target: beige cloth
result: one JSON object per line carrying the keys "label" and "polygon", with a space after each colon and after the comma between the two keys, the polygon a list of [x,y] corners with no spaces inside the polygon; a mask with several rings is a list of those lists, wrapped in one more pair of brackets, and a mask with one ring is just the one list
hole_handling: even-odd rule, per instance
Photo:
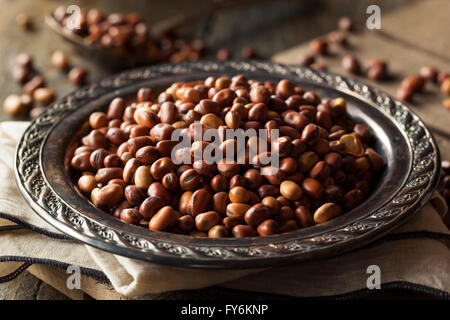
{"label": "beige cloth", "polygon": [[[0,277],[12,271],[20,264],[6,261],[25,261],[29,258],[49,264],[55,263],[74,265],[104,273],[118,292],[129,297],[174,290],[193,289],[216,285],[237,289],[280,294],[302,297],[338,295],[366,288],[368,276],[367,269],[370,265],[380,266],[382,283],[386,284],[402,281],[450,292],[450,244],[446,241],[418,235],[410,239],[394,239],[391,233],[389,241],[379,241],[365,248],[330,259],[303,263],[291,266],[261,270],[256,269],[238,270],[204,270],[172,267],[130,259],[102,251],[75,241],[55,239],[27,230],[4,231],[0,232]],[[6,213],[25,223],[55,234],[61,234],[33,213],[19,193],[13,179],[13,162],[15,146],[28,122],[2,122],[0,126],[0,179],[6,183],[0,183],[0,213]],[[406,224],[395,231],[397,238],[412,232],[422,231],[450,235],[441,218],[446,212],[447,208],[442,198],[436,193],[430,202]],[[11,221],[0,219],[0,225],[12,225]]]}

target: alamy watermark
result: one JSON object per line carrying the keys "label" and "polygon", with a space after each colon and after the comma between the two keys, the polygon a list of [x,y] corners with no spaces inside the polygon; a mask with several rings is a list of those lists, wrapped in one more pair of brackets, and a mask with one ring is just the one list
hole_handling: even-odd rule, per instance
{"label": "alamy watermark", "polygon": [[371,5],[367,7],[366,13],[371,15],[367,18],[366,25],[369,30],[377,29],[381,29],[381,10],[379,6],[377,5]]}
{"label": "alamy watermark", "polygon": [[69,15],[67,19],[66,27],[71,30],[76,29],[81,29],[81,10],[79,6],[77,5],[71,5],[67,7],[66,12]]}
{"label": "alamy watermark", "polygon": [[275,175],[279,166],[279,153],[269,151],[267,141],[271,140],[273,150],[273,146],[279,137],[279,129],[257,129],[250,128],[245,130],[241,129],[229,129],[225,127],[220,127],[217,129],[204,127],[200,122],[196,121],[188,130],[179,129],[175,130],[172,134],[171,140],[180,142],[172,148],[171,159],[176,165],[187,164],[200,160],[204,161],[209,165],[221,162],[228,164],[234,163],[241,164],[250,164],[260,169],[262,175]]}
{"label": "alamy watermark", "polygon": [[377,265],[369,265],[367,268],[366,273],[370,275],[367,279],[366,284],[367,288],[371,290],[376,289],[381,289],[381,270],[379,266]]}
{"label": "alamy watermark", "polygon": [[77,289],[81,289],[81,274],[80,267],[72,265],[69,265],[67,268],[66,273],[71,275],[67,278],[66,284],[67,288],[71,290]]}

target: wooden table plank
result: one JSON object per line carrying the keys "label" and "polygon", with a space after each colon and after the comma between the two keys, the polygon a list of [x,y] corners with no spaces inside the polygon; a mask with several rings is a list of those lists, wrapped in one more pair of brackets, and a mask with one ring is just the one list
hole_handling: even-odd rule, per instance
{"label": "wooden table plank", "polygon": [[[410,46],[381,35],[375,31],[368,30],[362,33],[356,33],[349,36],[350,47],[346,48],[331,45],[329,54],[318,58],[319,62],[327,66],[330,71],[352,77],[381,89],[394,96],[402,78],[409,75],[417,74],[421,66],[431,64],[441,70],[449,70],[449,64],[445,58],[438,57],[432,53],[425,52],[421,50],[411,50]],[[450,158],[450,151],[447,140],[450,136],[450,112],[442,106],[443,95],[439,93],[439,88],[435,85],[427,83],[424,92],[414,96],[413,102],[408,104],[413,111],[417,113],[436,136],[441,136],[438,140],[442,142],[441,151],[443,158]],[[371,59],[380,58],[388,61],[392,79],[378,82],[368,80],[365,76],[358,76],[350,75],[341,67],[341,58],[347,54],[353,54],[360,59],[362,65]],[[274,55],[272,61],[291,64],[296,64],[302,56],[311,53],[308,42]],[[436,41],[443,41],[447,38],[445,33],[440,36],[436,35]]]}
{"label": "wooden table plank", "polygon": [[398,39],[413,45],[425,51],[431,52],[443,58],[447,59],[447,71],[450,72],[450,19],[449,15],[450,11],[450,1],[446,0],[428,0],[424,1],[419,1],[391,15],[382,18],[382,31]]}

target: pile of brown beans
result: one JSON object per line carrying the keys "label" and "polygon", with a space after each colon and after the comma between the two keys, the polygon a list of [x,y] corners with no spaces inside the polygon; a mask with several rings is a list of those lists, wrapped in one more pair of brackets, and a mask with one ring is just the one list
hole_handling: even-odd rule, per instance
{"label": "pile of brown beans", "polygon": [[[305,90],[285,78],[277,83],[248,80],[243,74],[231,77],[223,76],[187,83],[177,82],[158,94],[152,88],[141,88],[131,103],[120,96],[112,100],[106,112],[93,112],[89,119],[90,133],[82,138],[71,159],[71,167],[77,172],[78,186],[92,201],[94,205],[125,222],[156,230],[202,237],[244,237],[263,236],[292,231],[328,221],[358,206],[370,193],[377,175],[386,166],[383,158],[369,146],[375,141],[370,130],[366,125],[353,123],[346,111],[346,102],[343,98],[323,99],[314,92]],[[268,152],[279,155],[279,168],[269,174],[261,173],[260,162],[247,159],[240,165],[236,159],[221,160],[212,165],[200,159],[190,164],[179,164],[171,158],[171,151],[178,142],[170,139],[175,129],[182,129],[193,141],[193,131],[198,120],[202,129],[265,129],[268,134],[266,140],[249,138],[245,142],[246,155],[253,148],[266,144]],[[192,156],[196,151],[205,149],[210,142],[195,140],[190,148],[180,150]],[[223,139],[218,149],[236,148],[237,141]],[[270,133],[274,129],[279,129],[279,137],[272,140]]]}
{"label": "pile of brown beans", "polygon": [[149,27],[144,23],[140,14],[136,13],[122,14],[124,13],[112,13],[108,15],[95,8],[90,9],[86,12],[81,12],[80,17],[80,28],[75,28],[70,21],[70,17],[65,6],[60,6],[55,9],[52,16],[63,26],[69,31],[83,38],[84,43],[88,45],[95,45],[116,52],[126,52],[138,58],[144,62],[159,62],[168,61],[173,62],[192,61],[196,61],[200,59],[205,49],[205,45],[203,41],[198,39],[191,41],[175,37],[169,32],[157,39],[152,39],[149,34]]}

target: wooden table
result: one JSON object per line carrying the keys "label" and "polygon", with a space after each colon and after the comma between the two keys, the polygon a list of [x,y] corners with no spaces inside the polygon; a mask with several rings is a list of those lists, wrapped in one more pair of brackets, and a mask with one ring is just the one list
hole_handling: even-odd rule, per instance
{"label": "wooden table", "polygon": [[[178,31],[204,37],[212,49],[209,56],[213,56],[217,48],[230,47],[236,55],[244,44],[250,43],[265,57],[273,57],[274,62],[297,63],[302,54],[309,53],[308,40],[331,31],[340,15],[351,15],[363,27],[366,16],[365,9],[369,4],[380,4],[382,11],[382,29],[378,31],[361,30],[350,36],[351,48],[345,49],[332,46],[330,55],[319,58],[331,71],[346,74],[340,67],[340,58],[347,52],[353,53],[362,60],[377,58],[388,59],[391,72],[398,80],[383,82],[371,82],[364,78],[359,78],[394,95],[401,77],[417,73],[420,66],[430,64],[450,72],[450,42],[448,37],[450,4],[448,0],[409,1],[405,0],[385,1],[340,1],[340,7],[332,0],[323,0],[315,7],[290,1],[273,5],[269,10],[261,4],[258,8],[245,8],[240,11],[217,16],[213,21],[202,21]],[[65,74],[61,74],[50,66],[49,58],[52,51],[60,48],[71,54],[71,47],[61,43],[57,37],[42,26],[43,15],[53,10],[54,3],[46,1],[12,1],[0,0],[0,5],[9,9],[0,11],[0,43],[9,45],[0,46],[0,55],[4,58],[0,62],[0,99],[11,93],[20,92],[20,87],[13,83],[8,75],[15,55],[22,51],[33,54],[38,69],[42,71],[49,85],[61,96],[75,89],[68,82]],[[0,299],[62,299],[68,296],[74,299],[85,299],[90,297],[81,291],[68,292],[63,281],[64,273],[60,270],[34,265],[14,280],[0,285]],[[439,145],[443,158],[450,158],[450,112],[441,106],[442,98],[435,87],[427,86],[425,92],[417,97],[410,107],[420,115],[432,131]],[[266,299],[278,299],[283,297],[272,295],[251,293],[214,287],[207,289],[167,293],[147,296],[151,299],[239,299],[243,298]],[[149,8],[140,1],[115,2],[98,0],[94,1],[80,1],[81,6],[108,8],[108,11],[130,11],[135,8],[142,12]],[[193,9],[183,1],[177,1],[178,6],[162,4],[159,13],[148,9],[150,21],[181,11],[189,12]],[[72,64],[86,66],[90,71],[90,79],[95,82],[111,72],[96,65],[92,62],[70,54]],[[33,32],[24,33],[15,26],[15,16],[21,12],[31,13],[36,27]],[[429,298],[406,291],[389,291],[370,295],[369,299],[386,298],[404,299],[409,298]],[[99,290],[103,290],[103,297],[120,298],[107,284],[101,288],[87,293],[93,296],[100,295]],[[244,18],[251,22],[239,28],[233,26]],[[207,7],[211,1],[198,1],[198,7]],[[0,111],[0,121],[12,119]],[[264,19],[252,17],[251,12],[263,15]],[[402,8],[388,15],[388,11],[398,7]],[[51,287],[57,287],[64,295]],[[403,6],[406,2],[412,6]],[[46,283],[38,279],[46,279]]]}

